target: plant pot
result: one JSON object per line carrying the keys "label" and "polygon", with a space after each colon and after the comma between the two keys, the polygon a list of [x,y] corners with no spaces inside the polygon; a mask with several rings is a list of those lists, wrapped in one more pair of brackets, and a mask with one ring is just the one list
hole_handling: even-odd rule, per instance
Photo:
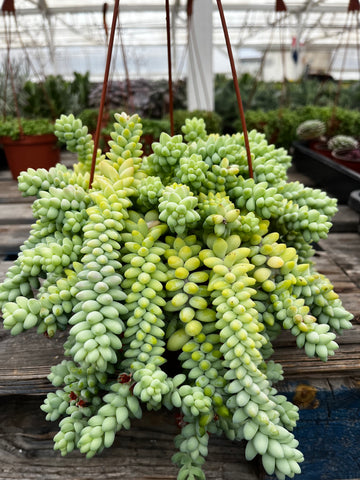
{"label": "plant pot", "polygon": [[57,146],[57,137],[52,134],[43,134],[45,135],[27,136],[23,136],[21,139],[15,140],[9,137],[2,137],[1,142],[3,145],[8,165],[12,174],[13,179],[17,179],[20,172],[31,168],[37,169],[42,168],[48,169],[56,165],[60,159],[60,150]]}
{"label": "plant pot", "polygon": [[316,140],[309,142],[309,148],[310,148],[314,151],[329,158],[332,158],[332,154],[331,150],[327,147],[327,141]]}
{"label": "plant pot", "polygon": [[342,165],[359,173],[360,173],[360,149],[355,149],[357,150],[345,151],[333,151],[332,154],[332,158],[338,163]]}

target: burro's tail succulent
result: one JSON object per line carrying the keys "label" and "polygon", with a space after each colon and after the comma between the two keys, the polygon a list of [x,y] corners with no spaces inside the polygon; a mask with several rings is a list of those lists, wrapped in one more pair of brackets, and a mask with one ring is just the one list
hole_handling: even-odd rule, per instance
{"label": "burro's tail succulent", "polygon": [[[204,123],[194,118],[186,123],[183,136],[162,134],[150,157],[141,157],[141,118],[117,113],[106,159],[99,150],[93,184],[89,190],[89,159],[94,145],[84,126],[72,116],[57,121],[58,136],[80,159],[74,170],[59,166],[48,171],[30,169],[18,178],[23,195],[35,195],[33,210],[36,221],[18,256],[0,287],[0,301],[5,327],[14,335],[33,328],[51,338],[61,329],[68,333],[64,346],[65,360],[51,368],[49,379],[55,387],[42,406],[48,420],[59,421],[59,432],[54,436],[55,449],[64,455],[77,448],[89,458],[112,446],[117,432],[142,416],[142,410],[167,408],[183,419],[175,443],[177,450],[172,459],[179,467],[178,480],[205,479],[202,466],[208,453],[210,434],[224,435],[231,440],[245,440],[248,461],[259,455],[265,471],[281,480],[299,473],[303,456],[292,431],[299,417],[297,408],[275,389],[275,383],[283,377],[282,367],[270,359],[281,329],[289,330],[300,348],[316,361],[325,361],[337,351],[336,335],[351,327],[352,316],[343,307],[329,280],[316,271],[311,243],[327,236],[337,204],[322,191],[306,188],[298,182],[287,182],[286,172],[291,160],[285,151],[268,144],[262,135],[249,131],[250,146],[253,153],[254,178],[250,178],[242,135],[207,135]],[[314,121],[299,130],[305,138],[323,133],[322,123]]]}

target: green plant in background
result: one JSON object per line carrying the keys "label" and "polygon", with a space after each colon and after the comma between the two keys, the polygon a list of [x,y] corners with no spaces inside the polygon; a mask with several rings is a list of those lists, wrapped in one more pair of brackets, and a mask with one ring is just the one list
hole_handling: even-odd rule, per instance
{"label": "green plant in background", "polygon": [[349,151],[357,149],[359,145],[358,141],[354,138],[350,136],[342,135],[337,135],[331,138],[330,138],[327,144],[329,149],[332,151]]}
{"label": "green plant in background", "polygon": [[327,125],[327,132],[329,136],[332,136],[338,134],[348,135],[357,138],[359,134],[360,124],[360,112],[356,110],[349,110],[341,108],[337,108],[335,111],[334,119],[332,122],[332,113],[328,116]]}
{"label": "green plant in background", "polygon": [[5,59],[0,67],[0,116],[12,117],[17,115],[13,88],[11,84],[9,68],[12,70],[13,82],[15,92],[17,101],[21,104],[23,103],[25,95],[23,88],[24,83],[29,76],[29,67],[26,60],[19,62],[12,61],[10,67],[7,60]]}
{"label": "green plant in background", "polygon": [[87,126],[90,133],[91,132],[95,132],[97,126],[98,116],[99,112],[98,109],[92,108],[87,108],[83,110],[82,110],[77,117],[81,120],[82,124]]}
{"label": "green plant in background", "polygon": [[[352,110],[357,116],[359,102],[355,100],[360,97],[360,82],[343,83],[339,92],[338,83],[332,80],[321,82],[317,80],[305,77],[295,82],[287,82],[283,84],[279,82],[265,82],[249,75],[249,73],[239,77],[239,85],[246,114],[253,110],[267,112],[279,110],[284,111],[296,109],[296,111],[304,111],[308,108],[312,110],[323,109],[331,112],[334,108],[334,98],[338,98],[336,110],[336,116],[341,115],[341,111]],[[236,98],[233,86],[233,80],[223,75],[217,75],[215,79],[215,111],[223,118],[223,132],[232,133],[238,130],[238,112]],[[331,113],[324,118],[316,114],[301,119],[301,121],[313,118],[318,118],[324,121],[331,117]],[[346,127],[347,132],[351,127],[349,123]],[[283,93],[284,87],[286,91],[285,97]]]}
{"label": "green plant in background", "polygon": [[73,72],[74,78],[71,84],[71,89],[72,97],[76,97],[78,108],[78,112],[86,108],[89,104],[89,98],[91,89],[90,76],[90,72],[86,72],[84,75],[78,72]]}
{"label": "green plant in background", "polygon": [[337,94],[338,86],[337,82],[329,80],[320,82],[319,80],[308,78],[305,77],[298,81],[288,83],[288,103],[285,107],[297,108],[301,106],[332,106],[335,98]]}
{"label": "green plant in background", "polygon": [[143,118],[142,121],[143,131],[143,135],[148,135],[152,136],[154,141],[158,141],[162,132],[170,133],[170,123],[168,119],[159,119]]}
{"label": "green plant in background", "polygon": [[62,114],[67,114],[72,111],[78,114],[88,106],[88,100],[90,89],[89,72],[84,75],[78,73],[74,73],[75,77],[73,81],[67,81],[60,75],[55,76],[51,75],[47,76],[44,81],[39,82],[28,81],[22,86],[25,94],[21,105],[21,109],[24,115],[30,117],[50,118],[54,120]]}
{"label": "green plant in background", "polygon": [[325,123],[320,120],[313,119],[311,120],[307,120],[298,125],[296,132],[297,136],[300,140],[311,140],[318,139],[325,134],[326,128]]}
{"label": "green plant in background", "polygon": [[[256,85],[256,91],[254,88],[255,78],[248,74],[243,74],[238,80],[244,106],[246,111],[250,110],[256,110],[261,109],[266,111],[275,109],[280,105],[281,93],[281,84],[272,82],[268,82],[258,81]],[[215,78],[215,112],[219,114],[223,122],[223,128],[225,132],[230,133],[237,131],[236,127],[233,123],[239,118],[237,102],[232,79],[230,79],[224,75],[217,75]]]}
{"label": "green plant in background", "polygon": [[[47,118],[29,119],[25,118],[21,118],[20,120],[24,135],[28,135],[30,136],[48,134],[54,132],[54,123]],[[19,139],[20,135],[19,120],[16,118],[8,118],[0,121],[0,137],[10,137],[14,140]]]}
{"label": "green plant in background", "polygon": [[[288,109],[284,108],[270,111],[249,111],[245,113],[246,120],[248,129],[256,129],[265,133],[266,137],[272,142],[287,149],[291,147],[293,141],[297,139],[297,135],[296,131],[300,123],[310,120],[316,119],[324,123],[326,127],[325,136],[332,136],[338,132],[342,134],[357,137],[360,126],[360,112],[353,110],[348,110],[340,108],[307,106],[295,109]],[[238,118],[234,124],[237,129],[241,130],[241,124]]]}
{"label": "green plant in background", "polygon": [[[51,336],[67,328],[68,335],[64,345],[65,360],[52,367],[49,379],[57,390],[48,394],[42,407],[49,421],[60,420],[54,448],[64,455],[77,448],[89,458],[113,444],[117,430],[130,428],[132,419],[141,417],[143,408],[156,411],[163,407],[180,412],[184,423],[174,442],[178,450],[172,459],[179,467],[178,480],[205,479],[202,467],[208,452],[209,434],[225,434],[230,440],[246,440],[245,456],[249,460],[260,454],[265,471],[281,480],[299,473],[303,457],[292,432],[298,419],[298,409],[273,387],[282,376],[282,367],[271,360],[273,341],[282,329],[289,330],[306,354],[324,361],[337,350],[336,335],[351,327],[351,315],[343,307],[329,280],[316,271],[311,244],[327,236],[337,204],[322,191],[306,188],[298,182],[287,182],[286,172],[292,161],[286,151],[268,143],[264,135],[254,130],[248,133],[253,160],[254,179],[249,177],[243,134],[228,135],[208,134],[203,119],[186,119],[181,133],[172,137],[163,131],[150,156],[142,158],[141,142],[142,128],[140,117],[116,113],[106,160],[99,150],[93,188],[88,188],[93,141],[80,120],[64,115],[56,122],[56,133],[72,151],[78,152],[80,162],[71,170],[60,164],[49,170],[28,170],[19,176],[19,189],[26,195],[35,195],[33,210],[36,222],[0,289],[0,300],[5,328],[15,335],[32,328]],[[176,359],[168,369],[169,358]]]}

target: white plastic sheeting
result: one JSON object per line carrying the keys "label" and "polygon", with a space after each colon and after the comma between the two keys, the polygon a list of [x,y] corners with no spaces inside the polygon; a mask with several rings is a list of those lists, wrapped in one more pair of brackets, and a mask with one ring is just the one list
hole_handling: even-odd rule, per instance
{"label": "white plastic sheeting", "polygon": [[[343,69],[348,78],[359,78],[358,50],[360,39],[358,12],[348,13],[349,0],[284,0],[288,11],[281,13],[275,11],[275,0],[258,2],[239,0],[222,0],[231,40],[239,71],[256,70],[264,51],[269,51],[269,62],[266,75],[271,77],[271,70],[281,76],[279,65],[281,55],[286,55],[288,76],[295,78],[309,68],[316,71],[320,64],[318,59],[322,58],[322,71],[329,70],[337,78]],[[85,0],[76,2],[69,0],[15,0],[16,22],[13,15],[3,15],[0,21],[0,55],[4,59],[10,41],[12,57],[20,61],[25,61],[28,54],[41,73],[59,73],[66,76],[75,71],[83,72],[90,71],[93,79],[102,77],[106,53],[106,33],[103,16],[103,1]],[[142,76],[163,77],[167,75],[165,9],[165,0],[122,0],[120,4],[120,10],[114,57],[114,76],[123,76],[124,69],[120,46],[121,40],[125,48],[130,76]],[[170,0],[171,13],[174,71],[175,77],[186,76],[188,46],[187,0]],[[209,0],[208,8],[212,10],[213,69],[215,73],[221,72],[228,73],[229,69],[223,33],[215,1]],[[114,1],[109,1],[105,22],[110,29]],[[195,28],[202,28],[201,23]]]}

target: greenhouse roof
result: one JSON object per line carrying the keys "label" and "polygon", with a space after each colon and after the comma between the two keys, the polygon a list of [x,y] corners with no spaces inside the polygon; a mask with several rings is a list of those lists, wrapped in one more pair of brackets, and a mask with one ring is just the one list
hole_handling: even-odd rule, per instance
{"label": "greenhouse roof", "polygon": [[[283,50],[300,49],[313,52],[318,51],[333,52],[339,49],[359,50],[359,11],[348,11],[350,3],[358,7],[358,1],[340,0],[285,0],[287,11],[275,12],[275,0],[256,2],[240,0],[223,0],[223,6],[233,48],[239,58],[258,58],[262,51],[279,52]],[[55,70],[60,70],[62,59],[68,61],[70,69],[77,65],[79,69],[93,68],[94,59],[98,56],[99,71],[102,64],[107,40],[106,31],[110,28],[114,1],[104,2],[96,0],[87,0],[76,2],[68,0],[14,0],[16,15],[4,14],[0,27],[0,53],[4,56],[9,45],[19,58],[27,48],[34,56],[50,59]],[[118,40],[126,50],[129,57],[140,73],[143,65],[148,69],[150,75],[159,75],[162,67],[157,72],[156,67],[163,60],[166,44],[165,1],[123,0],[120,4],[118,27]],[[188,41],[188,21],[187,8],[192,2],[185,0],[170,0],[172,41],[179,51],[186,49]],[[210,1],[213,11],[213,46],[218,55],[224,55],[225,43],[216,1]],[[48,57],[44,56],[43,49],[47,49]],[[5,0],[3,6],[13,2]]]}

